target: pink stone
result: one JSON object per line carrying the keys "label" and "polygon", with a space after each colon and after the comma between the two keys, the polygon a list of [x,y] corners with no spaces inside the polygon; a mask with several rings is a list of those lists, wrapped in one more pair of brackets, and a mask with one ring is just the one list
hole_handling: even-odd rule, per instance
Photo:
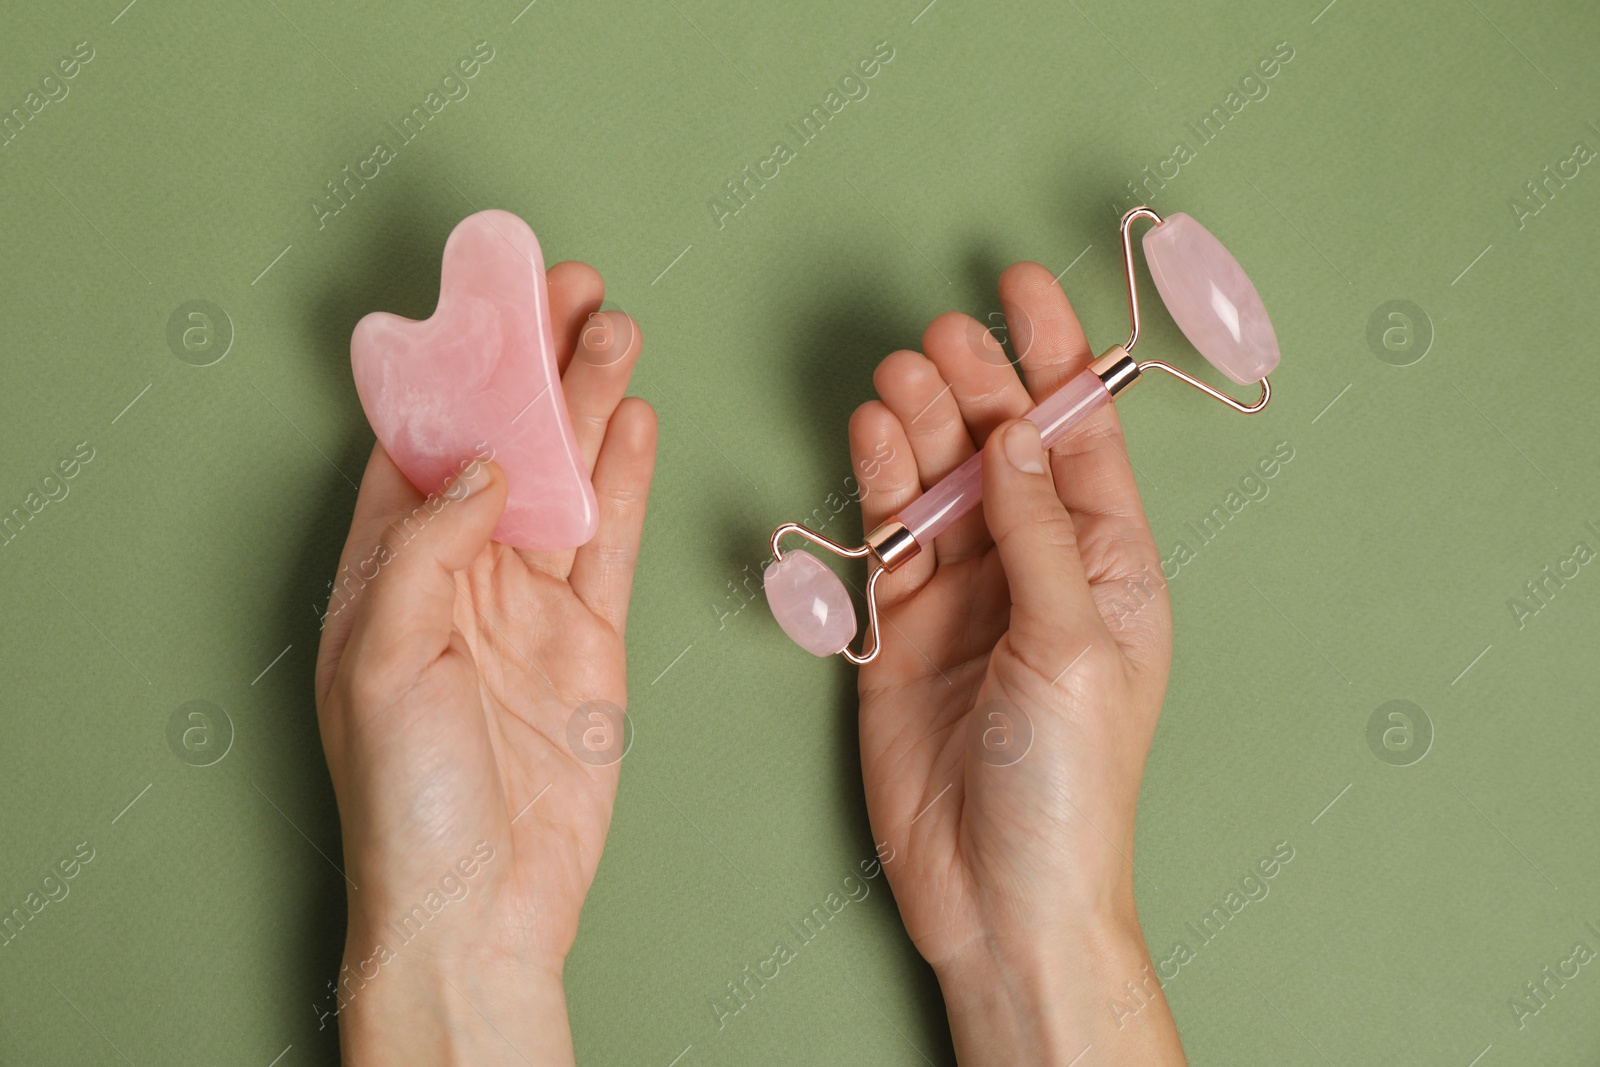
{"label": "pink stone", "polygon": [[1240,385],[1260,381],[1278,366],[1280,354],[1275,332],[1259,294],[1237,261],[1214,236],[1187,214],[1175,213],[1144,234],[1143,245],[1150,272],[1170,315],[1197,350],[1219,370]]}
{"label": "pink stone", "polygon": [[826,564],[804,550],[790,550],[782,559],[769,565],[764,574],[764,588],[769,605],[780,626],[797,645],[817,656],[830,656],[843,650],[856,634],[857,621],[849,595],[839,578]]}
{"label": "pink stone", "polygon": [[351,339],[352,370],[363,409],[385,451],[420,492],[435,493],[475,455],[490,455],[505,471],[509,489],[506,510],[494,533],[495,539],[513,547],[538,550],[570,549],[590,540],[598,526],[596,498],[568,418],[554,347],[542,253],[535,234],[519,217],[494,209],[470,215],[454,228],[444,248],[440,297],[434,315],[420,322],[377,311],[359,321]]}

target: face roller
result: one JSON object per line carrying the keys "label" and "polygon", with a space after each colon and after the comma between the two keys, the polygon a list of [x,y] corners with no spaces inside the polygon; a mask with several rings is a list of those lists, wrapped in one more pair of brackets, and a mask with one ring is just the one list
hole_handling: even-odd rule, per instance
{"label": "face roller", "polygon": [[[1262,300],[1243,269],[1221,243],[1191,217],[1178,213],[1164,219],[1146,206],[1124,214],[1120,226],[1132,329],[1126,343],[1113,347],[1025,415],[1038,426],[1047,450],[1071,429],[1153,369],[1171,375],[1237,411],[1252,415],[1266,408],[1271,395],[1267,375],[1277,367],[1280,356],[1277,339]],[[820,657],[840,653],[856,665],[872,661],[880,649],[877,589],[881,577],[903,565],[981,501],[982,456],[981,451],[873,531],[860,547],[845,547],[797,523],[780,525],[771,536],[773,560],[764,573],[764,591],[779,626],[801,647]],[[1147,264],[1158,291],[1176,324],[1204,357],[1236,384],[1260,384],[1260,398],[1246,405],[1161,360],[1136,361],[1131,354],[1140,336],[1140,315],[1131,232],[1132,224],[1141,218],[1155,223],[1142,239]],[[823,561],[802,550],[783,551],[782,540],[792,534],[844,558],[867,558],[871,572],[866,588],[867,632],[859,655],[847,647],[858,628],[853,605],[843,583]]]}

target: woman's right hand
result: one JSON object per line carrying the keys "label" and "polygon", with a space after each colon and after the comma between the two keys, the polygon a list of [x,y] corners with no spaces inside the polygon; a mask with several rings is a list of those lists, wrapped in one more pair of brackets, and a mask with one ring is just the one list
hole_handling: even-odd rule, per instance
{"label": "woman's right hand", "polygon": [[860,739],[868,809],[883,864],[911,938],[939,976],[962,1064],[1068,1064],[1093,1046],[1096,1062],[1183,1063],[1177,1032],[1146,953],[1135,910],[1133,884],[1134,817],[1143,768],[1163,699],[1171,658],[1171,616],[1159,554],[1144,516],[1114,407],[1107,405],[1045,453],[1036,427],[1020,416],[1091,363],[1092,351],[1066,297],[1044,266],[1019,262],[1000,278],[1000,296],[1025,383],[981,324],[955,312],[940,317],[925,331],[923,353],[896,351],[879,364],[874,380],[881,399],[858,408],[849,426],[868,530],[896,513],[984,445],[983,504],[880,584],[882,651],[860,671]]}

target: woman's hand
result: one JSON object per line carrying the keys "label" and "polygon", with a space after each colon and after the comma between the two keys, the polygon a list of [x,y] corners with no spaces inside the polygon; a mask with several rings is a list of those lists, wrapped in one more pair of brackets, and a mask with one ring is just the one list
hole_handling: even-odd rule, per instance
{"label": "woman's hand", "polygon": [[[1114,407],[1107,405],[1045,455],[1037,429],[1019,417],[1092,361],[1091,347],[1048,269],[1019,262],[1000,278],[999,294],[1026,385],[981,323],[955,312],[937,318],[924,335],[925,353],[895,351],[879,365],[874,380],[881,399],[858,408],[849,426],[868,530],[895,513],[984,445],[983,503],[882,583],[882,652],[860,671],[860,736],[868,808],[883,865],[911,937],[940,978],[962,1064],[1068,1064],[1093,1045],[1096,1063],[1182,1063],[1177,1034],[1149,963],[1134,910],[1134,816],[1144,763],[1160,710],[1172,653],[1170,609],[1157,548],[1142,510]],[[1130,1004],[1129,982],[1140,992],[1138,1013],[1113,1012],[1112,1000]]]}
{"label": "woman's hand", "polygon": [[624,628],[655,455],[656,420],[647,402],[623,398],[639,351],[640,333],[628,315],[598,311],[605,291],[599,273],[580,263],[562,263],[548,272],[549,300],[572,427],[591,472],[600,510],[597,536],[576,551],[545,553],[514,550],[489,540],[505,504],[505,477],[492,462],[476,462],[437,497],[423,500],[379,446],[367,465],[323,633],[315,679],[322,738],[340,810],[349,905],[348,936],[336,995],[344,1054],[348,1063],[572,1063],[561,972],[604,845],[617,788],[626,682]]}

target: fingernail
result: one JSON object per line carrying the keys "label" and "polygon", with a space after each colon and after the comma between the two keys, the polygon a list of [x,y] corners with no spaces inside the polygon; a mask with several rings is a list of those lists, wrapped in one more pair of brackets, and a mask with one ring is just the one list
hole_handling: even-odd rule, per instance
{"label": "fingernail", "polygon": [[486,464],[480,459],[472,459],[451,482],[444,493],[448,498],[458,501],[464,500],[480,491],[490,483],[490,477]]}
{"label": "fingernail", "polygon": [[1006,432],[1003,444],[1006,457],[1016,470],[1031,474],[1043,474],[1045,470],[1042,442],[1038,427],[1026,418],[1012,425]]}
{"label": "fingernail", "polygon": [[626,354],[632,343],[633,323],[631,317],[619,312],[597,312],[590,315],[579,336],[578,357],[585,362],[596,366],[605,367],[614,364]]}

